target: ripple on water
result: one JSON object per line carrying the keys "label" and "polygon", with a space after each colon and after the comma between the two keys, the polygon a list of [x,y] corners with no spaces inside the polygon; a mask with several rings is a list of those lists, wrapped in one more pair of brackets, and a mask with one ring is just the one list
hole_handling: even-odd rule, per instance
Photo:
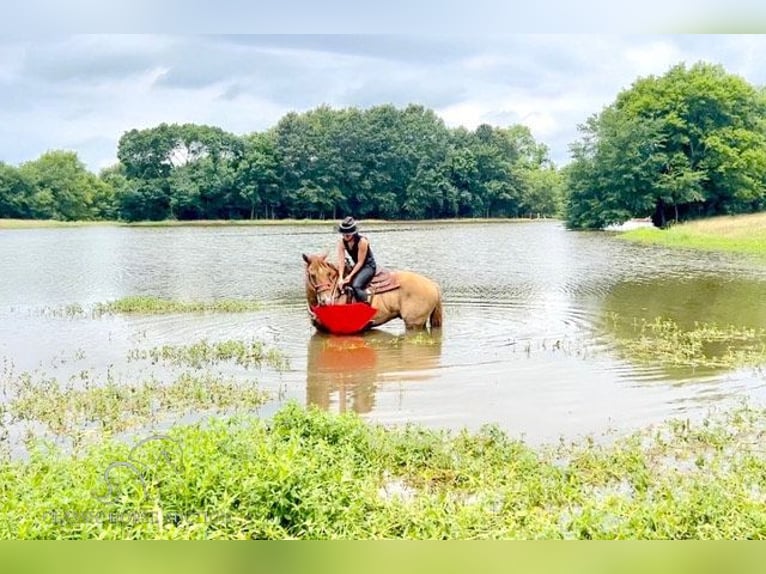
{"label": "ripple on water", "polygon": [[[291,398],[333,409],[353,409],[374,420],[415,422],[454,427],[495,423],[531,439],[602,430],[608,425],[623,429],[672,414],[687,413],[728,397],[763,396],[763,374],[689,371],[673,372],[657,365],[632,362],[621,355],[615,332],[604,320],[608,312],[642,318],[670,312],[685,320],[734,318],[766,325],[766,304],[762,295],[766,269],[738,261],[736,257],[705,254],[687,254],[629,244],[607,234],[567,232],[559,222],[428,225],[414,223],[364,226],[381,264],[393,269],[415,269],[439,283],[445,296],[445,324],[437,341],[404,338],[400,320],[342,346],[345,341],[320,338],[310,326],[303,297],[303,268],[299,254],[333,251],[337,238],[330,223],[304,227],[114,228],[32,231],[4,234],[0,247],[0,353],[13,358],[19,368],[51,363],[51,357],[73,357],[80,348],[85,350],[84,366],[121,369],[129,348],[192,343],[202,340],[258,339],[282,349],[291,362],[285,373],[258,372],[257,377],[266,388],[285,390],[264,412]],[[72,318],[41,316],[29,310],[72,304],[89,305],[132,295],[148,295],[185,300],[243,298],[264,301],[264,310],[250,313],[130,317]]]}

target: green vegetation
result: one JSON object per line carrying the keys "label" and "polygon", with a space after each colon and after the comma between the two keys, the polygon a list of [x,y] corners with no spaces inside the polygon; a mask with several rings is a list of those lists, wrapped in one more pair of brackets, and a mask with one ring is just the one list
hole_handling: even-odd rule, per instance
{"label": "green vegetation", "polygon": [[762,257],[766,257],[766,213],[718,217],[675,225],[665,229],[649,228],[632,230],[619,235],[624,239],[640,243],[682,248],[739,253]]}
{"label": "green vegetation", "polygon": [[260,341],[249,341],[229,340],[211,343],[203,340],[194,344],[182,346],[165,345],[147,350],[141,349],[134,349],[129,352],[128,360],[143,360],[150,359],[154,362],[162,361],[174,365],[186,365],[199,369],[205,364],[209,364],[225,361],[233,361],[237,364],[247,367],[259,366],[266,364],[277,369],[286,369],[288,361],[283,352],[275,348],[268,348]]}
{"label": "green vegetation", "polygon": [[758,437],[766,430],[766,412],[744,408],[696,424],[681,420],[602,445],[592,440],[534,450],[491,426],[474,433],[440,433],[413,426],[390,430],[366,424],[354,415],[332,415],[291,405],[278,412],[272,421],[231,419],[172,429],[167,436],[152,436],[131,446],[111,440],[89,448],[80,456],[67,455],[41,443],[26,461],[1,462],[0,538],[205,539],[331,539],[402,538],[425,539],[517,538],[640,539],[763,539],[766,535],[764,500],[766,469]]}
{"label": "green vegetation", "polygon": [[270,130],[238,137],[213,126],[162,124],[157,127],[123,133],[116,150],[119,163],[96,176],[88,172],[73,152],[52,151],[17,168],[0,163],[0,218],[70,220],[168,221],[282,219],[336,219],[349,212],[365,219],[422,219],[472,217],[528,217],[557,215],[562,207],[561,176],[549,159],[547,147],[535,141],[528,128],[519,124],[504,129],[481,124],[475,131],[448,128],[432,111],[413,104],[401,109],[384,105],[362,110],[352,108],[337,110],[324,106],[305,113],[288,113]]}
{"label": "green vegetation", "polygon": [[259,310],[263,307],[259,302],[247,300],[234,300],[230,299],[205,302],[193,302],[169,300],[150,296],[131,296],[110,302],[97,304],[94,308],[94,315],[113,314],[165,314],[207,312],[220,312],[233,313],[255,311]]}
{"label": "green vegetation", "polygon": [[119,383],[111,378],[103,385],[97,386],[88,373],[62,384],[54,378],[34,378],[28,373],[24,373],[5,387],[13,393],[7,407],[12,420],[42,424],[54,435],[78,438],[89,431],[100,435],[104,433],[109,435],[130,429],[143,428],[172,414],[198,413],[207,411],[252,410],[264,403],[268,395],[257,388],[255,381],[243,383],[206,374],[183,373],[167,385],[154,378],[138,383]]}
{"label": "green vegetation", "polygon": [[610,319],[618,336],[619,349],[632,361],[671,367],[720,368],[731,369],[752,366],[766,365],[766,329],[755,329],[730,325],[726,326],[695,322],[691,328],[683,328],[671,319],[658,317],[650,321],[643,319],[626,319],[612,313]]}
{"label": "green vegetation", "polygon": [[76,153],[69,151],[49,151],[36,160],[22,164],[18,169],[0,162],[0,218],[78,221],[116,218],[113,202],[114,188],[103,179],[87,171],[84,165],[78,158]]}
{"label": "green vegetation", "polygon": [[[128,352],[128,361],[145,361],[151,366],[162,363],[171,367],[192,368],[193,372],[163,368],[157,373],[143,374],[139,380],[120,380],[110,367],[103,376],[86,369],[78,370],[65,381],[41,371],[16,373],[13,361],[4,359],[0,365],[0,391],[5,398],[0,407],[0,431],[6,423],[14,424],[25,423],[32,434],[42,426],[55,436],[70,438],[75,446],[81,445],[84,438],[94,439],[127,430],[144,428],[148,425],[189,413],[252,411],[266,400],[267,394],[259,389],[252,375],[237,376],[214,374],[203,367],[223,363],[240,366],[246,371],[267,366],[280,371],[288,367],[288,360],[282,352],[259,341],[228,340],[216,342],[201,341],[185,346],[168,345],[147,349],[134,349]],[[60,365],[85,359],[85,352],[79,349],[72,357],[56,356],[50,363],[54,369]],[[4,435],[0,432],[0,446]]]}
{"label": "green vegetation", "polygon": [[195,313],[238,313],[260,311],[263,307],[262,303],[252,300],[226,299],[210,301],[181,301],[148,296],[130,296],[118,300],[95,304],[90,310],[77,303],[58,307],[43,307],[33,312],[42,315],[56,317],[73,318],[86,316],[97,317],[120,314],[131,315],[149,315]]}
{"label": "green vegetation", "polygon": [[52,219],[22,219],[0,218],[0,230],[5,229],[51,228],[68,228],[90,226],[109,225],[114,223],[102,221],[63,221]]}
{"label": "green vegetation", "polygon": [[726,73],[721,66],[699,63],[688,69],[681,63],[661,77],[639,78],[629,89],[618,94],[615,102],[581,126],[582,139],[572,146],[573,162],[566,168],[568,196],[567,217],[569,226],[576,228],[599,228],[635,217],[652,216],[656,225],[664,227],[667,222],[722,214],[755,212],[766,209],[766,99],[766,92],[750,85],[740,77]]}

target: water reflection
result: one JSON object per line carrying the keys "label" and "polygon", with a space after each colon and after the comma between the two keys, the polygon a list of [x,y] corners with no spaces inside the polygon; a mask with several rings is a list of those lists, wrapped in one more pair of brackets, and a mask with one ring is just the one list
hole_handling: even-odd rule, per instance
{"label": "water reflection", "polygon": [[614,286],[604,299],[603,308],[606,313],[616,313],[622,316],[650,319],[660,316],[671,319],[682,327],[689,328],[701,322],[757,328],[766,327],[766,307],[763,303],[765,285],[763,281],[753,278],[716,275],[698,277],[658,277],[648,281],[625,281]]}
{"label": "water reflection", "polygon": [[[227,226],[182,228],[120,227],[11,230],[0,232],[0,378],[4,360],[18,371],[46,366],[52,354],[71,359],[56,371],[61,380],[83,367],[109,373],[134,373],[140,366],[125,360],[131,348],[187,343],[200,340],[259,339],[284,351],[293,367],[285,373],[260,373],[258,379],[267,391],[331,408],[369,413],[369,419],[395,424],[414,422],[457,428],[495,422],[530,439],[601,431],[610,424],[622,429],[675,414],[689,415],[725,398],[764,398],[764,373],[680,369],[676,372],[656,363],[640,363],[622,352],[620,338],[636,335],[631,325],[609,322],[610,314],[650,321],[662,315],[686,330],[696,322],[766,329],[766,268],[733,255],[686,252],[628,244],[606,233],[567,232],[559,221],[520,223],[371,223],[364,228],[374,240],[379,264],[395,269],[412,269],[434,279],[443,289],[445,305],[444,339],[428,344],[391,335],[405,330],[400,321],[357,339],[315,337],[306,317],[302,252],[333,252],[337,238],[331,224]],[[131,317],[44,317],[38,311],[77,303],[84,307],[136,294],[183,300],[252,299],[265,303],[262,313]]]}
{"label": "water reflection", "polygon": [[370,412],[375,407],[375,394],[380,385],[397,382],[424,381],[435,377],[442,350],[442,335],[440,330],[435,330],[430,333],[409,333],[397,335],[381,330],[375,330],[356,336],[337,336],[315,333],[309,339],[307,358],[306,403],[328,410],[337,410],[342,413],[349,409],[361,414]]}

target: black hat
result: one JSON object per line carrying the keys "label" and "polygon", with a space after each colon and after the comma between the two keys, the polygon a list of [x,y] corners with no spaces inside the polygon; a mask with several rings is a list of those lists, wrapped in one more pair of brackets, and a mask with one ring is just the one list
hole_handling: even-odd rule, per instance
{"label": "black hat", "polygon": [[338,232],[345,234],[355,234],[357,231],[357,222],[350,216],[343,219],[338,228]]}

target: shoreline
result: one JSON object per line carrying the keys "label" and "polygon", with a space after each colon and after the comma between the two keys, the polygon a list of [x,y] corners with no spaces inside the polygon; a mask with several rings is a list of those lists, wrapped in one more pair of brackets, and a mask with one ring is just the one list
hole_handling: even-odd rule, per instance
{"label": "shoreline", "polygon": [[[80,227],[177,227],[254,226],[337,225],[337,221],[332,219],[265,219],[243,220],[196,220],[180,221],[174,220],[133,222],[111,221],[78,221],[38,220],[0,219],[0,230],[7,229],[71,228]],[[449,219],[402,220],[370,219],[359,220],[366,225],[396,224],[401,225],[442,224],[466,224],[521,223],[551,221],[562,221],[556,218],[456,218]]]}
{"label": "shoreline", "polygon": [[644,227],[617,233],[620,239],[644,245],[654,245],[677,249],[689,249],[701,251],[743,254],[766,259],[766,213],[759,213],[714,217],[677,224],[665,229]]}

